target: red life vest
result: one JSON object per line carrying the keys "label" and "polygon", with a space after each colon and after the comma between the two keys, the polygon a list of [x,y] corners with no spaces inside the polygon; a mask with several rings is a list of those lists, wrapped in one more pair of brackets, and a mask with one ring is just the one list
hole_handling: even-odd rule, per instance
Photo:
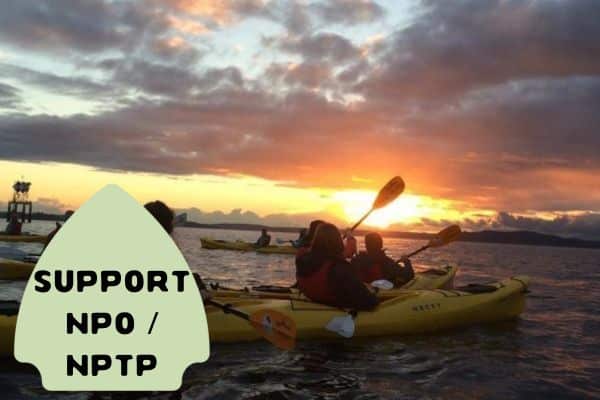
{"label": "red life vest", "polygon": [[336,300],[336,296],[331,289],[329,283],[329,273],[334,264],[332,261],[327,261],[317,270],[311,275],[303,277],[298,276],[297,281],[298,287],[302,293],[310,299],[316,302],[328,304],[334,304]]}
{"label": "red life vest", "polygon": [[370,283],[377,280],[385,279],[383,271],[382,265],[378,263],[368,265],[364,265],[360,266],[358,272],[360,280],[365,283]]}
{"label": "red life vest", "polygon": [[298,258],[309,252],[311,250],[310,246],[305,246],[298,248],[296,254],[296,258]]}

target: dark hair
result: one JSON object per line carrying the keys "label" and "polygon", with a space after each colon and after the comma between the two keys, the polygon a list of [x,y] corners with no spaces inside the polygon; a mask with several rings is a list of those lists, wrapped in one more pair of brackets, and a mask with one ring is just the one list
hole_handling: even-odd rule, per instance
{"label": "dark hair", "polygon": [[328,223],[322,223],[317,227],[311,246],[311,251],[320,255],[328,257],[343,258],[344,246],[342,238],[338,229],[335,225]]}
{"label": "dark hair", "polygon": [[173,230],[174,213],[163,201],[157,200],[152,202],[146,203],[144,206],[155,218],[165,230],[167,233],[171,234]]}
{"label": "dark hair", "polygon": [[365,242],[365,246],[368,253],[376,253],[382,250],[383,246],[383,242],[382,237],[379,233],[375,232],[371,232],[366,234],[364,238]]}
{"label": "dark hair", "polygon": [[306,246],[310,246],[315,236],[315,234],[319,226],[325,223],[325,221],[321,220],[314,220],[310,222],[310,223],[308,231],[304,238],[304,243]]}

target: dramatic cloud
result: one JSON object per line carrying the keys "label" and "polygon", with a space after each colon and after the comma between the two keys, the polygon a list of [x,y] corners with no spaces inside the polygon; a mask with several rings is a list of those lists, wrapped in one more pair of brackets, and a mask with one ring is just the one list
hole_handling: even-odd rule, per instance
{"label": "dramatic cloud", "polygon": [[373,22],[381,18],[385,15],[385,10],[375,2],[370,0],[329,0],[322,3],[313,3],[311,6],[315,12],[322,20],[328,23],[332,23],[355,24]]}
{"label": "dramatic cloud", "polygon": [[[376,183],[400,172],[414,192],[455,200],[463,208],[503,210],[513,213],[599,211],[600,127],[600,2],[593,0],[551,1],[423,1],[407,19],[373,1],[206,1],[194,0],[130,2],[56,0],[47,4],[26,0],[9,2],[0,16],[0,44],[24,53],[0,64],[0,73],[8,79],[0,85],[0,107],[10,112],[0,115],[0,159],[74,162],[104,169],[182,174],[215,172],[255,175],[305,186],[346,187],[365,186],[356,176]],[[28,86],[80,100],[112,105],[90,115],[39,115],[26,112]],[[579,221],[562,228],[586,234]],[[33,53],[40,64],[21,62]],[[537,229],[552,230],[542,223]]]}
{"label": "dramatic cloud", "polygon": [[499,84],[508,81],[538,77],[563,77],[577,75],[598,75],[600,71],[600,57],[591,56],[600,53],[600,42],[596,39],[600,34],[600,5],[594,0],[556,1],[491,1],[468,0],[451,2],[437,1],[428,1],[429,11],[408,28],[395,33],[376,73],[364,82],[364,89],[373,100],[388,101],[410,101],[414,99],[440,101],[482,86]]}
{"label": "dramatic cloud", "polygon": [[305,60],[312,61],[339,63],[354,59],[359,56],[360,50],[353,45],[349,40],[339,35],[331,33],[320,33],[314,35],[301,37],[300,39],[290,38],[281,39],[277,41],[278,47],[284,51],[301,55]]}
{"label": "dramatic cloud", "polygon": [[21,99],[20,94],[18,89],[10,85],[5,84],[0,81],[0,109],[18,109],[21,104]]}

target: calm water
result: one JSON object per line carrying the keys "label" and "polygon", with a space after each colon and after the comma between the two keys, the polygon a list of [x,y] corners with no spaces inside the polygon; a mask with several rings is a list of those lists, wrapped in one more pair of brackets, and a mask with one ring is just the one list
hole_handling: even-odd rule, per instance
{"label": "calm water", "polygon": [[[369,340],[338,342],[301,342],[293,352],[281,352],[264,343],[212,346],[210,362],[188,368],[180,393],[139,394],[139,397],[197,399],[243,398],[260,399],[336,399],[421,398],[484,399],[545,398],[579,399],[600,397],[600,251],[491,244],[456,243],[444,248],[422,253],[414,259],[416,266],[438,266],[451,263],[460,265],[457,284],[497,280],[511,275],[528,274],[532,279],[526,311],[518,321],[418,337],[392,337]],[[255,240],[257,232],[215,231],[181,228],[175,238],[193,270],[200,272],[205,279],[232,286],[253,285],[258,283],[289,284],[294,280],[293,260],[288,256],[245,254],[223,251],[208,251],[201,248],[198,238],[203,235],[218,238]],[[36,398],[53,399],[126,398],[123,394],[45,393],[36,374],[5,366],[0,373],[0,399]],[[423,245],[419,241],[391,239],[385,241],[390,254],[397,256]],[[24,285],[20,283],[0,284],[0,299],[19,299]],[[39,245],[8,246],[0,243],[0,257],[35,251]],[[30,230],[44,233],[52,228],[52,223],[37,223]],[[291,238],[295,235],[274,233],[273,238]]]}

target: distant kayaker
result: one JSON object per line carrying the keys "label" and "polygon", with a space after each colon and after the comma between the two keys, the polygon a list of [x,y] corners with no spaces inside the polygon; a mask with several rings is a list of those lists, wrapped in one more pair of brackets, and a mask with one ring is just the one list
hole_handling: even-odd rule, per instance
{"label": "distant kayaker", "polygon": [[268,233],[266,229],[263,228],[261,231],[261,235],[258,239],[255,244],[256,247],[260,248],[269,246],[271,241],[271,237]]}
{"label": "distant kayaker", "polygon": [[18,218],[18,214],[16,211],[12,211],[9,218],[9,221],[5,229],[5,233],[9,235],[21,235],[22,231],[22,222],[20,222]]}
{"label": "distant kayaker", "polygon": [[[165,203],[159,200],[158,200],[144,204],[144,206],[154,217],[170,236],[174,229],[175,214]],[[210,295],[205,284],[198,273],[194,272],[193,275],[195,281],[202,296],[203,300],[209,299]]]}
{"label": "distant kayaker", "polygon": [[299,290],[313,301],[341,308],[349,308],[355,310],[370,310],[376,307],[378,303],[377,297],[367,289],[365,285],[360,281],[349,263],[344,257],[344,244],[338,228],[334,224],[322,223],[317,229],[310,250],[296,259],[296,276]]}
{"label": "distant kayaker", "polygon": [[64,215],[63,224],[58,223],[57,221],[56,224],[55,229],[53,230],[47,235],[46,240],[44,245],[44,249],[45,249],[55,236],[62,227],[62,226],[71,216],[74,212],[71,210],[67,210]]}
{"label": "distant kayaker", "polygon": [[351,262],[363,283],[370,283],[379,280],[386,280],[394,284],[395,287],[399,287],[405,284],[414,278],[414,271],[411,263],[409,259],[405,257],[401,258],[402,266],[398,265],[395,261],[386,255],[383,246],[383,240],[381,234],[374,232],[365,235],[365,242],[366,252],[360,252]]}
{"label": "distant kayaker", "polygon": [[291,245],[296,248],[300,248],[303,245],[304,237],[307,235],[308,231],[306,228],[304,228],[299,231],[299,233],[298,238],[295,240],[290,240]]}

